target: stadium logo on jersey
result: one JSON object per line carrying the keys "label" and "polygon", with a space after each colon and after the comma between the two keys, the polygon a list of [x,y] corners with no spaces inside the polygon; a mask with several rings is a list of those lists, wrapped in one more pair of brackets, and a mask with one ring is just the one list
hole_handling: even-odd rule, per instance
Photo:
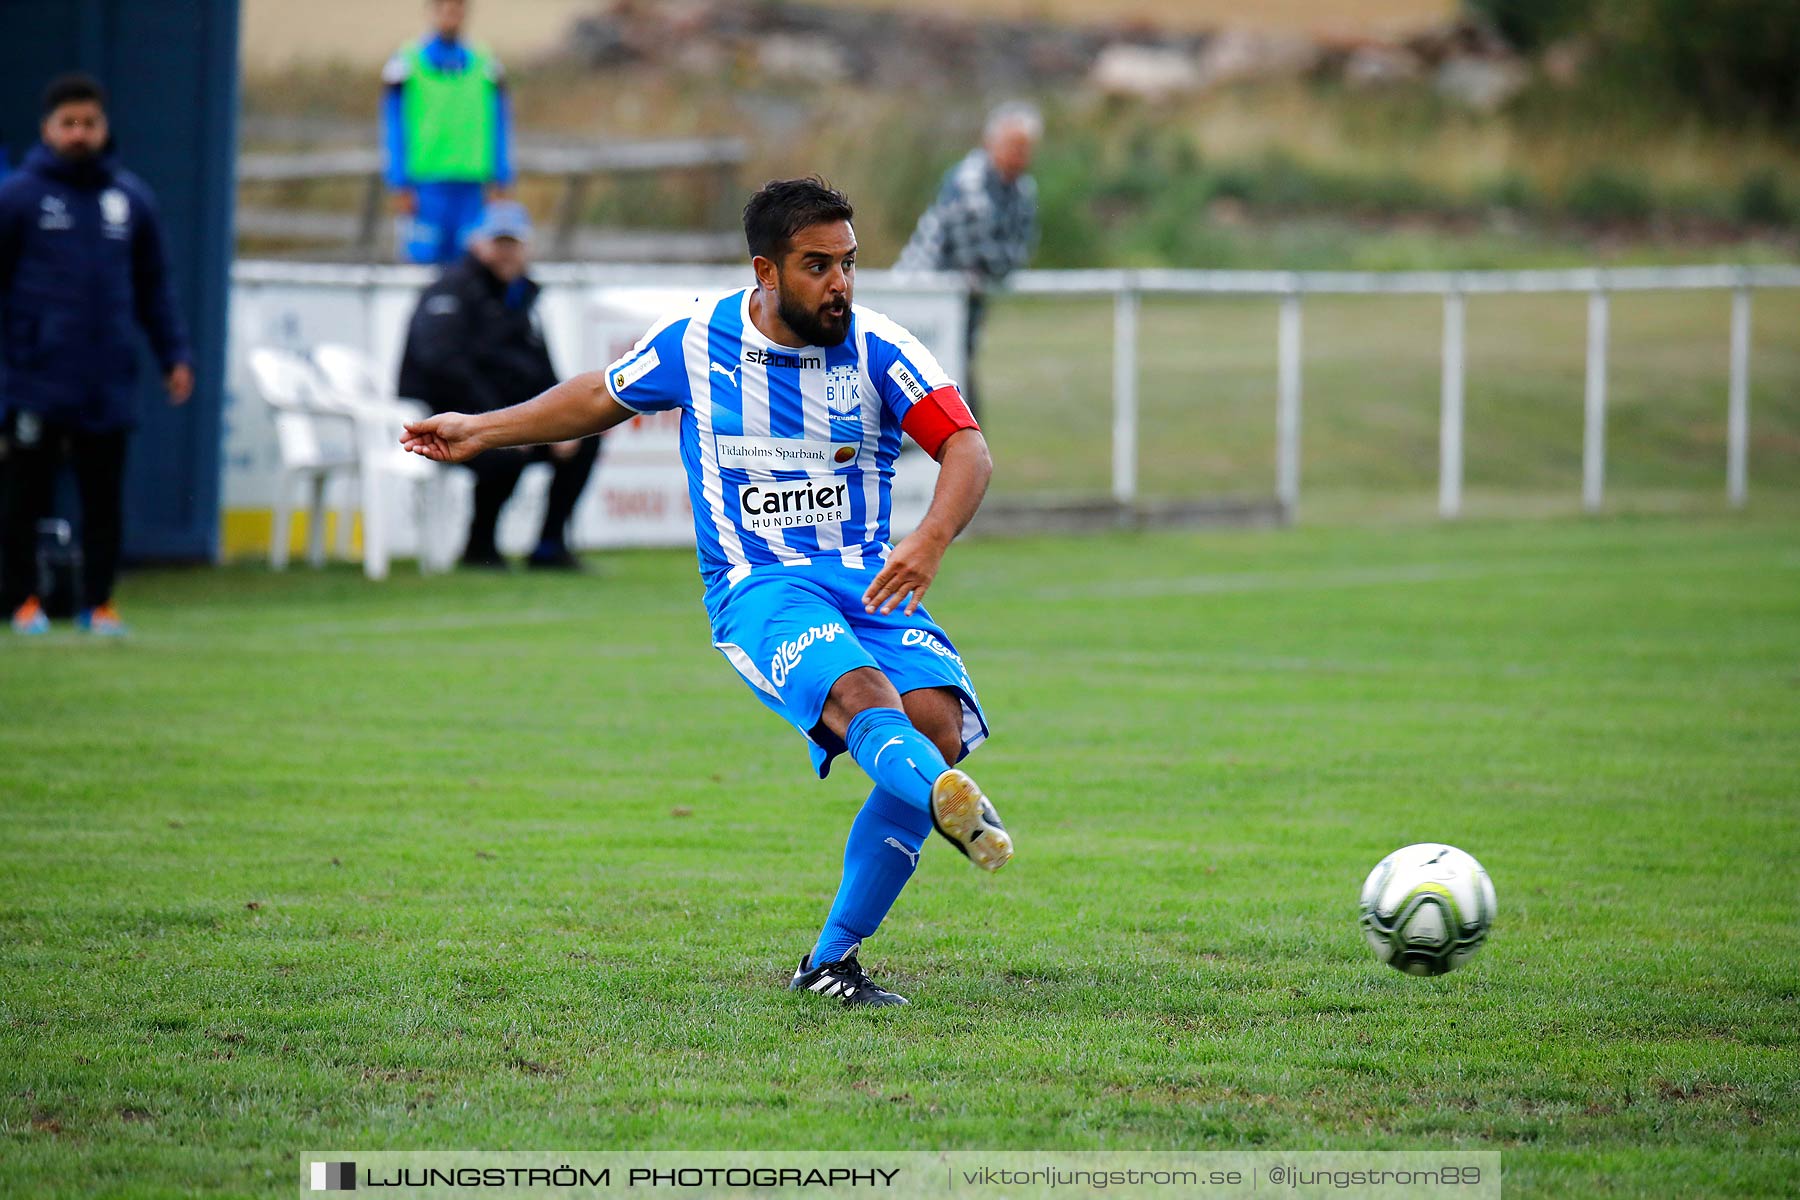
{"label": "stadium logo on jersey", "polygon": [[634,362],[629,365],[616,370],[612,375],[613,390],[622,392],[659,365],[659,355],[653,346]]}
{"label": "stadium logo on jersey", "polygon": [[840,466],[853,462],[857,455],[857,446],[818,440],[753,437],[717,436],[716,443],[720,467],[753,470],[808,470]]}
{"label": "stadium logo on jersey", "polygon": [[757,533],[812,527],[840,523],[849,520],[848,483],[812,479],[785,483],[755,483],[738,486],[739,521],[744,529]]}
{"label": "stadium logo on jersey", "polygon": [[126,194],[118,188],[109,188],[101,194],[99,199],[102,218],[105,225],[104,236],[116,238],[124,237],[129,233],[130,203]]}
{"label": "stadium logo on jersey", "polygon": [[862,368],[855,364],[845,364],[828,368],[825,377],[825,398],[830,417],[834,419],[860,419],[862,407],[859,382]]}
{"label": "stadium logo on jersey", "polygon": [[823,366],[823,359],[815,355],[786,354],[759,348],[748,348],[743,353],[742,362],[750,364],[793,369],[816,369]]}
{"label": "stadium logo on jersey", "polygon": [[817,642],[831,643],[839,636],[847,636],[847,631],[841,623],[833,623],[827,625],[811,627],[794,639],[782,642],[776,649],[771,659],[770,680],[775,688],[782,687],[792,669],[798,666],[806,650]]}
{"label": "stadium logo on jersey", "polygon": [[907,368],[903,363],[897,360],[887,372],[888,376],[910,400],[916,403],[922,400],[930,393]]}

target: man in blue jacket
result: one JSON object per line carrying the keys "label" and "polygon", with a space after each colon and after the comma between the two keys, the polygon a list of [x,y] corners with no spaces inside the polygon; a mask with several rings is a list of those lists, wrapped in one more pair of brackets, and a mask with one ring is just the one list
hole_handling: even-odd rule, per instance
{"label": "man in blue jacket", "polygon": [[78,627],[102,635],[125,631],[111,600],[121,542],[124,459],[135,410],[138,349],[134,324],[147,333],[173,404],[186,403],[194,386],[191,352],[169,282],[166,251],[150,191],[116,163],[110,149],[103,88],[90,77],[73,75],[56,79],[44,93],[42,141],[0,185],[0,347],[6,367],[0,389],[0,607],[11,614],[14,631],[36,635],[49,627],[33,590],[36,524],[52,509],[56,472],[65,461],[73,467],[81,500],[85,573]]}

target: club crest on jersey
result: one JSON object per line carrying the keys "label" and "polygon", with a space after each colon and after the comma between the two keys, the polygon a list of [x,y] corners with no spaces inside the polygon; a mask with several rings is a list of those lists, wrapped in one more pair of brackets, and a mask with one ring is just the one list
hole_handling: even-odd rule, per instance
{"label": "club crest on jersey", "polygon": [[129,227],[131,208],[129,200],[125,192],[117,188],[109,188],[101,194],[99,200],[102,217],[105,227],[103,233],[107,236],[117,238],[126,236],[129,232]]}
{"label": "club crest on jersey", "polygon": [[825,375],[825,399],[830,417],[837,420],[852,419],[860,420],[862,407],[859,382],[861,371],[857,364],[845,364],[828,368]]}

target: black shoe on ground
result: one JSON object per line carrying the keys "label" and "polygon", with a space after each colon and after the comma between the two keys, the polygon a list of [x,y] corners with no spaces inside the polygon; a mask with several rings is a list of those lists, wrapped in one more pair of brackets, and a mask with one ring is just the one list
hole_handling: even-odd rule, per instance
{"label": "black shoe on ground", "polygon": [[529,568],[536,570],[579,572],[583,570],[583,565],[580,559],[566,548],[558,548],[553,551],[536,551],[530,555],[526,561]]}
{"label": "black shoe on ground", "polygon": [[505,571],[508,567],[506,559],[496,551],[479,552],[471,551],[463,554],[459,561],[459,566],[468,569]]}
{"label": "black shoe on ground", "polygon": [[837,962],[810,967],[811,952],[802,958],[788,989],[809,991],[825,997],[840,997],[845,1006],[899,1006],[908,1004],[908,999],[877,986],[860,965],[854,952]]}

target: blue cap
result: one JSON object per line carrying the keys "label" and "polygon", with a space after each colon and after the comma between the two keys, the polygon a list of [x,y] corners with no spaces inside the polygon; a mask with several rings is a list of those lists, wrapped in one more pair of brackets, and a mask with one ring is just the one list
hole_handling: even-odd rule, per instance
{"label": "blue cap", "polygon": [[488,240],[500,238],[511,238],[528,244],[532,237],[533,226],[528,212],[522,204],[509,200],[498,200],[490,203],[485,207],[482,218],[469,235],[472,240]]}

